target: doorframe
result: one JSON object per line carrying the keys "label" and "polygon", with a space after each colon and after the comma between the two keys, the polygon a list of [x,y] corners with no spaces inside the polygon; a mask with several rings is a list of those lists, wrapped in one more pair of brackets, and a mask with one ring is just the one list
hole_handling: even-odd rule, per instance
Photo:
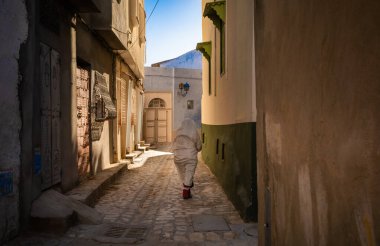
{"label": "doorframe", "polygon": [[[88,115],[89,135],[89,155],[90,175],[94,176],[96,172],[92,162],[93,156],[92,137],[92,131],[91,133],[92,127],[91,117],[92,115],[92,88],[92,68],[91,64],[82,59],[78,57],[77,58],[77,68],[80,67],[89,71],[89,78],[88,85],[89,91],[88,110]],[[77,126],[76,124],[76,128],[77,130]],[[76,165],[78,164],[77,162]]]}
{"label": "doorframe", "polygon": [[[174,103],[173,105],[174,100],[174,96],[173,91],[164,91],[166,90],[160,91],[155,90],[153,91],[145,91],[144,94],[143,115],[143,135],[144,139],[146,136],[145,132],[146,126],[145,127],[146,122],[145,117],[146,119],[146,114],[145,110],[150,108],[148,106],[150,101],[155,98],[160,98],[165,101],[166,105],[165,109],[169,111],[172,111],[166,116],[169,117],[170,115],[170,122],[168,121],[170,124],[167,127],[167,139],[169,144],[173,141],[174,131],[173,133],[174,117]],[[166,97],[162,95],[167,95],[169,96],[168,100],[164,99]],[[151,94],[152,96],[153,94],[157,94],[152,97],[147,101]]]}
{"label": "doorframe", "polygon": [[[164,98],[157,96],[155,96],[145,103],[144,104],[144,117],[143,115],[144,121],[143,127],[144,129],[144,138],[146,138],[147,118],[146,113],[147,115],[147,110],[154,110],[154,131],[153,129],[154,134],[153,139],[154,139],[153,143],[159,143],[158,138],[158,133],[159,123],[158,125],[159,119],[158,121],[159,110],[164,110],[166,114],[166,139],[165,143],[171,142],[171,136],[169,139],[169,133],[168,135],[169,127],[173,124],[169,124],[168,110],[172,110],[168,106],[168,102],[163,99]],[[149,103],[155,99],[160,99],[165,103],[165,107],[149,107]]]}

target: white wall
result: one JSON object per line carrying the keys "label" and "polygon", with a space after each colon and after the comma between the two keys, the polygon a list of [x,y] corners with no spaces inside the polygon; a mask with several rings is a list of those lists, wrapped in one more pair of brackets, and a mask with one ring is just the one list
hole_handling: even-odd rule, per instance
{"label": "white wall", "polygon": [[173,91],[174,75],[174,69],[172,68],[150,67],[145,67],[145,72],[144,87],[146,92],[166,92],[170,91],[171,92]]}
{"label": "white wall", "polygon": [[[201,120],[201,109],[202,87],[202,71],[198,69],[165,68],[159,67],[145,67],[145,80],[144,82],[145,92],[171,92],[173,96],[173,130],[175,131],[180,125],[183,119],[186,117],[192,118],[200,128]],[[179,95],[179,83],[186,83],[187,81],[190,85],[190,89],[186,96]],[[194,100],[194,109],[187,109],[187,100]]]}
{"label": "white wall", "polygon": [[[202,74],[201,70],[189,69],[175,69],[174,86],[174,120],[173,124],[174,130],[180,127],[181,123],[184,118],[189,118],[193,119],[196,123],[199,128],[201,125],[201,106],[202,88],[201,77],[202,79]],[[181,95],[178,90],[180,83],[186,83],[187,81],[190,85],[190,89],[186,96]],[[194,109],[187,109],[187,100],[193,100],[194,104]]]}

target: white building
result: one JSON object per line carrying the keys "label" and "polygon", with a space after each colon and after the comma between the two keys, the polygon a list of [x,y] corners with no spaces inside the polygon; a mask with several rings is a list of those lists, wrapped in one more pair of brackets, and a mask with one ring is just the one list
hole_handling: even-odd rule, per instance
{"label": "white building", "polygon": [[[144,85],[145,89],[144,104],[144,138],[147,143],[163,143],[173,141],[175,131],[180,125],[183,119],[187,117],[193,119],[199,128],[201,127],[201,108],[202,86],[202,69],[176,68],[178,67],[197,67],[197,64],[201,64],[201,54],[195,51],[191,51],[183,55],[174,59],[158,63],[151,65],[157,67],[145,67],[145,78]],[[185,90],[186,84],[190,85],[188,91]]]}

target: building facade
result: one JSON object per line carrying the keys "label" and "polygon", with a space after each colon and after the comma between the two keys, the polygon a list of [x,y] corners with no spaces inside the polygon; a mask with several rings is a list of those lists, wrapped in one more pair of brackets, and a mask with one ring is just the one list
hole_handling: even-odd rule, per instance
{"label": "building facade", "polygon": [[[144,86],[145,90],[144,109],[144,139],[150,143],[157,143],[172,142],[175,136],[175,132],[180,126],[182,121],[186,118],[190,118],[194,120],[199,129],[201,126],[201,108],[202,86],[202,69],[196,69],[175,68],[157,67],[145,67],[145,75]],[[186,82],[189,86],[188,92],[184,89]]]}
{"label": "building facade", "polygon": [[259,180],[259,245],[379,245],[380,241],[380,154],[379,150],[380,128],[380,65],[380,2],[367,0],[346,0],[330,1],[326,0],[298,1],[255,0],[256,63],[257,99],[258,110],[257,125]]}
{"label": "building facade", "polygon": [[202,140],[203,144],[202,155],[205,162],[216,176],[230,199],[246,220],[257,220],[256,147],[256,108],[255,75],[251,68],[254,67],[254,49],[253,17],[252,13],[254,2],[250,0],[232,1],[218,1],[202,0],[203,19],[202,24],[203,42],[198,44],[196,48],[204,54],[203,65],[202,126]]}
{"label": "building facade", "polygon": [[5,100],[0,112],[6,115],[1,122],[1,139],[8,138],[11,144],[2,148],[0,170],[0,233],[0,241],[7,240],[28,224],[31,204],[43,191],[54,187],[64,192],[70,190],[82,181],[102,170],[115,166],[124,158],[126,153],[134,150],[136,144],[141,140],[143,99],[143,90],[145,38],[145,13],[143,0],[107,0],[67,1],[40,0],[36,1],[2,1],[0,8],[0,24],[1,38],[13,32],[10,39],[1,45],[2,57],[2,70],[8,77],[2,81],[2,96]]}

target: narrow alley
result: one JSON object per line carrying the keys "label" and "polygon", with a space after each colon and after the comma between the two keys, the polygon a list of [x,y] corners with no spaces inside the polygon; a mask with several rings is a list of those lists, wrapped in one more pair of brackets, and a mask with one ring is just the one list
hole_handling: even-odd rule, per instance
{"label": "narrow alley", "polygon": [[181,183],[173,162],[173,155],[167,151],[169,147],[165,146],[158,151],[150,150],[144,154],[152,156],[142,166],[138,163],[129,165],[129,170],[125,171],[121,177],[107,189],[106,194],[98,200],[94,208],[105,216],[101,225],[87,225],[83,224],[73,227],[62,237],[32,233],[31,235],[18,238],[7,245],[111,245],[115,244],[172,245],[257,245],[257,232],[256,223],[244,223],[236,210],[228,199],[212,174],[203,161],[199,162],[195,177],[194,191],[192,199],[184,200],[181,196]]}
{"label": "narrow alley", "polygon": [[350,246],[380,246],[380,0],[374,0],[97,0],[0,0],[0,246],[165,245]]}

